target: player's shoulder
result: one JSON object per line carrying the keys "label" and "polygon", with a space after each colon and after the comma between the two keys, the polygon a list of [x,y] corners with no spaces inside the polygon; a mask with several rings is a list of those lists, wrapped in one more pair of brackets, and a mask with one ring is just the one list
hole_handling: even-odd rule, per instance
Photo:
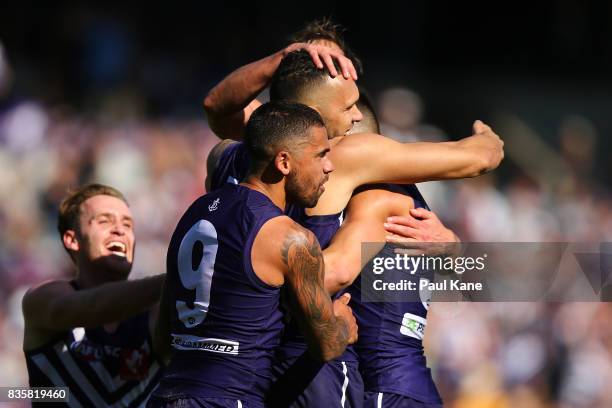
{"label": "player's shoulder", "polygon": [[289,242],[309,244],[316,240],[315,235],[309,230],[303,227],[286,215],[281,215],[267,221],[262,227],[259,232],[260,238],[264,238],[269,246],[281,247]]}
{"label": "player's shoulder", "polygon": [[24,299],[41,294],[51,293],[52,294],[60,294],[63,292],[69,293],[75,291],[75,289],[71,282],[67,280],[46,280],[29,288],[24,295]]}
{"label": "player's shoulder", "polygon": [[298,234],[305,235],[311,232],[301,226],[293,220],[287,215],[279,215],[279,216],[272,218],[265,223],[262,227],[259,233],[268,234],[272,234],[277,237],[281,238],[289,234]]}
{"label": "player's shoulder", "polygon": [[335,148],[344,149],[355,146],[359,146],[363,147],[365,145],[367,146],[371,144],[377,143],[384,139],[385,140],[390,140],[387,138],[379,134],[373,133],[358,133],[345,136],[335,145]]}
{"label": "player's shoulder", "polygon": [[269,220],[262,228],[259,232],[254,244],[253,250],[257,255],[258,262],[264,262],[276,268],[280,271],[287,271],[287,266],[290,259],[297,254],[308,254],[312,257],[321,256],[321,250],[317,239],[313,233],[307,229],[301,226],[288,217],[283,215]]}
{"label": "player's shoulder", "polygon": [[218,161],[219,157],[224,153],[226,149],[230,147],[230,146],[237,145],[242,142],[240,142],[232,139],[225,139],[216,144],[211,150],[209,154],[209,160],[211,157],[214,161]]}
{"label": "player's shoulder", "polygon": [[205,183],[207,191],[211,191],[212,175],[214,174],[223,155],[230,148],[237,148],[242,143],[231,139],[225,139],[216,144],[210,151],[207,157],[206,163],[207,171],[207,175]]}
{"label": "player's shoulder", "polygon": [[330,154],[330,158],[335,164],[344,163],[351,163],[356,160],[361,163],[371,157],[371,155],[376,153],[384,144],[388,143],[391,139],[385,137],[374,133],[360,133],[358,134],[344,136],[341,140],[332,147]]}
{"label": "player's shoulder", "polygon": [[69,280],[47,280],[31,287],[27,290],[22,299],[22,307],[24,314],[26,317],[31,313],[39,313],[41,307],[43,307],[50,302],[62,296],[73,293],[75,289]]}

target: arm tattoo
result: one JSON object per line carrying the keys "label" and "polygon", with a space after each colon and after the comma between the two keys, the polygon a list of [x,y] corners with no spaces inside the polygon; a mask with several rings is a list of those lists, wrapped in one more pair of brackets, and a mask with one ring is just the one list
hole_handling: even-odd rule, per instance
{"label": "arm tattoo", "polygon": [[289,289],[293,292],[288,298],[295,317],[300,316],[304,318],[298,320],[310,344],[325,355],[333,354],[337,355],[341,354],[347,344],[349,336],[348,326],[344,320],[336,318],[334,314],[331,299],[324,287],[324,263],[320,246],[312,234],[306,235],[302,232],[292,231],[285,238],[281,252],[282,260],[288,268],[287,278]]}

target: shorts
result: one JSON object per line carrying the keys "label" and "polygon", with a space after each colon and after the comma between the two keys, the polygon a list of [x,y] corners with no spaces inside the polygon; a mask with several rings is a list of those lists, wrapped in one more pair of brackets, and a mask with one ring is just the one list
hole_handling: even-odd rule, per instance
{"label": "shorts", "polygon": [[298,358],[284,360],[275,364],[274,369],[277,379],[266,401],[267,405],[276,408],[313,408],[330,407],[361,408],[363,404],[364,393],[363,382],[358,369],[358,364],[354,362],[334,361],[327,363],[316,363],[306,354],[305,354]]}
{"label": "shorts", "polygon": [[365,399],[363,407],[366,408],[443,408],[443,403],[432,403],[422,402],[400,394],[376,392],[365,392]]}
{"label": "shorts", "polygon": [[253,404],[249,402],[239,400],[230,398],[219,398],[195,397],[177,394],[179,395],[163,396],[152,395],[148,401],[146,407],[149,408],[263,408],[263,404]]}

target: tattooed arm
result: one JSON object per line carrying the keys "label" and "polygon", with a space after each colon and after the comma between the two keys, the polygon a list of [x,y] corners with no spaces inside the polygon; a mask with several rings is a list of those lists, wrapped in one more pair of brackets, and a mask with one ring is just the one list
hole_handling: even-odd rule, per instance
{"label": "tattooed arm", "polygon": [[[357,340],[357,327],[355,319],[348,304],[350,296],[346,295],[332,303],[331,299],[324,287],[324,264],[319,243],[311,232],[299,226],[287,217],[278,217],[264,224],[253,245],[252,256],[254,268],[258,276],[268,283],[276,280],[270,270],[279,271],[282,275],[276,277],[281,279],[286,286],[290,311],[300,326],[308,342],[311,354],[325,362],[340,356],[347,346]],[[264,250],[267,254],[260,253],[259,249]],[[262,270],[265,262],[268,268]]]}
{"label": "tattooed arm", "polygon": [[283,261],[287,267],[286,286],[292,296],[288,296],[289,305],[301,328],[308,341],[312,353],[323,360],[328,361],[341,355],[351,339],[349,326],[350,320],[354,318],[348,304],[350,298],[348,294],[332,304],[329,296],[324,287],[324,265],[320,246],[313,234],[309,231],[303,229],[297,226],[285,236],[281,252]]}

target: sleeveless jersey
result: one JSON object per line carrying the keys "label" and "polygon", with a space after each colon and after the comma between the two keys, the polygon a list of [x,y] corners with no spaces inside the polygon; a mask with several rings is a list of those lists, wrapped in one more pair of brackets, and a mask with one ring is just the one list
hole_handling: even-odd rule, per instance
{"label": "sleeveless jersey", "polygon": [[282,316],[279,310],[280,288],[269,286],[257,277],[251,263],[251,248],[260,228],[270,219],[282,215],[282,211],[263,194],[243,186],[226,183],[220,188],[196,200],[182,217],[172,237],[168,251],[166,288],[171,300],[171,330],[173,353],[171,362],[160,384],[160,395],[170,390],[194,397],[229,398],[260,404],[271,382],[271,367],[274,351],[278,344],[282,327]]}
{"label": "sleeveless jersey", "polygon": [[[135,407],[144,406],[162,374],[162,363],[152,350],[152,344],[149,332],[149,313],[145,312],[120,323],[114,332],[109,333],[102,327],[88,329],[76,328],[66,332],[47,344],[32,350],[25,352],[30,387],[68,387],[70,393],[68,403],[55,403],[55,406],[86,407]],[[33,403],[34,406],[48,406],[48,403]]]}
{"label": "sleeveless jersey", "polygon": [[[361,288],[359,277],[346,291],[352,295],[351,305],[359,326],[359,340],[355,346],[349,346],[342,356],[331,364],[341,361],[353,363],[358,361],[363,374],[366,390],[389,392],[410,396],[423,401],[439,403],[441,400],[426,364],[422,343],[427,313],[427,302],[387,302],[383,303],[361,302]],[[248,169],[248,157],[243,143],[236,143],[225,149],[213,174],[213,189],[227,182],[236,183],[244,177]],[[341,214],[310,217],[306,216],[303,209],[289,207],[287,213],[294,220],[312,231],[319,240],[322,248],[326,247],[342,222]],[[279,359],[294,359],[305,352],[307,347],[303,337],[294,325],[289,324],[284,334],[279,351]],[[415,185],[389,185],[388,189],[394,192],[409,195],[414,199],[415,207],[429,209],[423,197]],[[389,370],[385,371],[386,363],[390,364]]]}
{"label": "sleeveless jersey", "polygon": [[[352,297],[351,306],[356,317],[359,328],[359,336],[355,349],[359,357],[359,365],[363,378],[366,391],[394,393],[407,396],[423,402],[432,403],[441,403],[441,399],[435,386],[423,352],[422,341],[427,320],[428,299],[416,299],[411,302],[390,299],[386,302],[366,302],[361,300],[361,279],[359,278],[347,289]],[[429,209],[425,201],[415,185],[387,185],[388,191],[409,195],[414,199],[415,207]],[[432,279],[419,270],[413,275],[404,271],[386,270],[385,275],[389,281],[398,281],[404,279],[415,281],[417,286],[420,279]],[[395,257],[392,247],[386,246],[378,256]],[[371,268],[371,264],[365,268]]]}
{"label": "sleeveless jersey", "polygon": [[[227,183],[237,183],[245,177],[249,166],[249,160],[244,143],[238,142],[230,145],[224,150],[220,157],[212,177],[211,190],[214,191]],[[286,209],[285,214],[304,227],[310,230],[317,238],[322,249],[328,246],[333,236],[338,230],[342,222],[342,213],[318,216],[306,216],[304,208],[289,204]],[[290,321],[283,334],[279,350],[279,359],[297,358],[307,350],[307,345],[305,339],[301,333],[296,322]]]}

